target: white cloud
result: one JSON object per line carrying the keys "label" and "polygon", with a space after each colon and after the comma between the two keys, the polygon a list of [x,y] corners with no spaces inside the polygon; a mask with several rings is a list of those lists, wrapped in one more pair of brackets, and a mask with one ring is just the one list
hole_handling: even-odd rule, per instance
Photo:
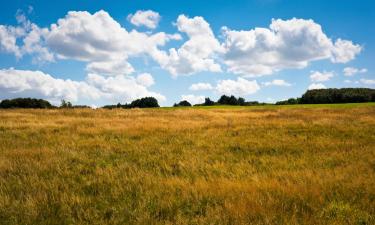
{"label": "white cloud", "polygon": [[231,30],[225,27],[222,29],[225,40],[224,45],[225,49],[224,62],[228,67],[228,71],[237,74],[252,76],[260,76],[270,74],[286,68],[304,68],[312,61],[324,59],[331,59],[332,62],[338,62],[342,63],[352,60],[361,51],[361,47],[349,41],[339,39],[334,43],[326,35],[322,30],[321,26],[312,20],[298,19],[294,18],[289,20],[280,20],[282,19],[273,20],[269,28],[257,28],[246,31],[241,31]]}
{"label": "white cloud", "polygon": [[58,79],[39,71],[19,70],[11,69],[0,70],[0,93],[2,93],[0,97],[32,97],[45,98],[57,104],[62,98],[73,102],[77,102],[87,100],[103,100],[109,103],[115,103],[124,101],[128,102],[137,98],[149,96],[154,96],[160,101],[165,101],[165,97],[161,94],[149,91],[146,86],[137,83],[136,79],[132,77],[119,76],[111,77],[105,77],[94,74],[89,74],[85,81],[77,81]]}
{"label": "white cloud", "polygon": [[27,35],[24,37],[23,42],[24,44],[22,48],[23,53],[26,53],[34,56],[33,57],[34,62],[50,62],[54,61],[54,57],[53,53],[51,53],[45,45],[44,37],[48,34],[48,29],[44,28],[43,29],[32,23],[30,23],[30,29],[27,30]]}
{"label": "white cloud", "polygon": [[21,51],[17,44],[17,38],[22,35],[23,35],[24,30],[20,28],[17,28],[12,26],[8,26],[0,25],[0,50],[5,52],[14,54],[19,59],[22,55]]}
{"label": "white cloud", "polygon": [[[14,54],[18,59],[27,54],[31,55],[35,62],[53,61],[63,59],[71,59],[86,62],[86,69],[89,73],[93,73],[110,76],[131,75],[135,70],[128,60],[135,57],[149,56],[157,62],[160,66],[174,76],[185,75],[207,71],[212,72],[222,72],[222,64],[230,72],[251,77],[269,74],[288,68],[304,68],[311,62],[316,60],[329,59],[335,63],[345,63],[355,58],[361,52],[362,47],[348,40],[331,40],[323,31],[320,25],[311,20],[297,19],[283,20],[279,19],[273,20],[268,28],[256,28],[249,30],[236,31],[223,27],[223,43],[218,42],[208,22],[202,17],[198,16],[190,18],[184,15],[179,15],[175,24],[179,32],[187,36],[187,40],[179,47],[163,49],[168,41],[182,39],[181,34],[167,34],[163,32],[153,33],[149,32],[128,31],[103,10],[92,14],[85,11],[69,11],[66,16],[60,19],[54,24],[47,28],[41,28],[30,22],[22,12],[17,14],[16,18],[19,24],[17,27],[0,25],[0,51]],[[158,13],[148,10],[137,12],[129,17],[130,21],[137,25],[144,25],[152,28],[156,27],[160,17]]]}
{"label": "white cloud", "polygon": [[130,63],[123,59],[119,59],[121,60],[104,61],[94,62],[87,64],[86,68],[87,72],[100,74],[110,76],[122,75],[129,74],[133,73],[135,70]]}
{"label": "white cloud", "polygon": [[344,80],[344,83],[352,83],[352,81],[350,80]]}
{"label": "white cloud", "polygon": [[313,83],[309,85],[308,90],[319,89],[325,89],[326,87],[324,84],[320,83]]}
{"label": "white cloud", "polygon": [[371,79],[360,79],[360,82],[367,85],[375,85],[375,80]]}
{"label": "white cloud", "polygon": [[62,99],[66,99],[72,101],[77,101],[80,96],[92,99],[98,99],[101,94],[98,90],[86,84],[88,83],[69,80],[57,79],[40,71],[19,70],[11,69],[2,69],[0,72],[0,87],[1,93],[8,93],[15,96],[34,97],[45,97],[54,101],[58,101]]}
{"label": "white cloud", "polygon": [[209,83],[194,83],[196,84],[192,84],[189,89],[189,90],[194,91],[208,90],[212,90],[213,88],[211,84]]}
{"label": "white cloud", "polygon": [[[44,28],[44,29],[39,28],[36,24],[30,22],[27,18],[23,11],[18,10],[16,14],[16,19],[18,23],[18,27],[0,25],[0,50],[4,51],[8,53],[13,53],[18,59],[27,54],[32,55],[33,62],[49,62],[54,61],[54,56],[44,45],[44,35],[48,34],[48,29]],[[16,43],[18,42],[23,44],[22,46]]]}
{"label": "white cloud", "polygon": [[181,101],[184,100],[185,100],[192,104],[193,105],[203,103],[205,100],[205,96],[199,96],[193,95],[189,94],[191,95],[182,95],[181,97]]}
{"label": "white cloud", "polygon": [[149,87],[153,85],[155,83],[153,78],[151,74],[147,73],[142,73],[137,76],[137,82],[141,85],[146,86],[144,87]]}
{"label": "white cloud", "polygon": [[179,31],[187,34],[189,40],[184,43],[179,49],[171,48],[167,54],[165,51],[155,51],[152,56],[160,65],[163,68],[170,72],[173,76],[184,75],[205,71],[216,72],[221,72],[221,66],[215,62],[214,57],[216,53],[222,52],[223,49],[211,30],[210,25],[201,17],[188,18],[184,15],[180,15],[177,20],[176,25]]}
{"label": "white cloud", "polygon": [[261,88],[255,80],[251,81],[239,77],[237,80],[221,80],[217,83],[216,90],[219,94],[242,96],[243,96],[252,94],[256,92]]}
{"label": "white cloud", "polygon": [[310,77],[311,81],[316,82],[324,82],[329,80],[334,76],[334,72],[333,71],[329,72],[325,71],[321,72],[317,71],[311,71]]}
{"label": "white cloud", "polygon": [[360,69],[352,67],[347,67],[343,69],[344,76],[352,76],[356,74],[362,73],[366,73],[367,71],[367,69],[366,68]]}
{"label": "white cloud", "polygon": [[172,39],[179,39],[180,35],[171,35],[161,32],[153,34],[149,34],[138,32],[134,30],[129,32],[117,22],[106,12],[102,10],[93,14],[83,11],[77,12],[71,11],[63,18],[58,20],[57,24],[52,24],[49,32],[46,38],[48,46],[62,59],[72,59],[89,62],[87,69],[89,72],[98,73],[115,76],[128,74],[134,71],[132,67],[127,61],[129,57],[133,57],[158,51],[157,47],[165,45],[166,42]]}
{"label": "white cloud", "polygon": [[362,47],[358,45],[352,43],[352,41],[338,39],[335,43],[333,48],[332,49],[331,61],[335,63],[346,63],[352,60],[356,57],[356,55],[360,53],[362,49]]}
{"label": "white cloud", "polygon": [[128,17],[128,19],[133,25],[138,26],[145,26],[149,28],[154,29],[156,28],[159,22],[161,17],[160,17],[159,13],[155,12],[151,10],[141,11],[143,10],[138,10],[134,15],[132,14],[131,13]]}
{"label": "white cloud", "polygon": [[127,76],[123,76],[105,77],[95,74],[88,74],[86,81],[88,84],[98,89],[105,94],[103,94],[103,98],[104,97],[112,102],[120,102],[124,101],[129,102],[135,99],[143,97],[152,96],[158,99],[158,101],[164,101],[167,99],[163,95],[153,92],[149,91],[146,86],[139,84],[135,78]]}
{"label": "white cloud", "polygon": [[291,86],[291,84],[283,80],[279,79],[275,79],[275,80],[270,81],[272,82],[264,82],[263,85],[266,86]]}

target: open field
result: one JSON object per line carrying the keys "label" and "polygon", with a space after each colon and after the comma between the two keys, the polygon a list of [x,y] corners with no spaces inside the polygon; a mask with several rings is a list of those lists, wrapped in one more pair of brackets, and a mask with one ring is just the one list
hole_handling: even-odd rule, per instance
{"label": "open field", "polygon": [[0,110],[0,224],[250,224],[375,224],[375,104],[346,104],[340,105],[237,107],[221,107],[165,110],[161,109],[103,110]]}

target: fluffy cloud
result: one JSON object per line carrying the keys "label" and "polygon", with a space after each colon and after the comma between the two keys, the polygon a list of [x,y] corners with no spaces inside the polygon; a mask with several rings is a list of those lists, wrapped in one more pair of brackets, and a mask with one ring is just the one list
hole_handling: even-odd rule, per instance
{"label": "fluffy cloud", "polygon": [[[14,54],[17,58],[21,58],[24,54],[29,54],[33,56],[32,58],[33,62],[47,62],[54,61],[54,56],[44,45],[44,35],[48,34],[48,29],[43,29],[39,28],[36,24],[30,22],[22,11],[18,10],[16,15],[16,19],[18,23],[18,27],[0,25],[0,50],[10,53]],[[24,44],[22,46],[17,44],[17,42]]]}
{"label": "fluffy cloud", "polygon": [[352,60],[356,57],[356,55],[360,53],[362,49],[362,47],[358,45],[352,43],[352,41],[338,39],[335,43],[331,51],[331,61],[335,63],[346,63]]}
{"label": "fluffy cloud", "polygon": [[192,104],[192,105],[197,104],[203,103],[205,100],[205,96],[188,95],[182,95],[181,97],[181,101],[184,100],[185,100]]}
{"label": "fluffy cloud", "polygon": [[146,86],[139,84],[135,78],[122,76],[110,77],[108,78],[94,74],[89,74],[85,81],[77,81],[58,79],[39,71],[19,70],[11,69],[0,70],[0,93],[4,93],[0,97],[34,97],[45,98],[55,103],[63,99],[75,102],[85,100],[105,100],[113,103],[133,100],[140,97],[150,96],[154,96],[160,101],[164,101],[165,97],[160,94],[148,91]]}
{"label": "fluffy cloud", "polygon": [[367,79],[360,79],[360,82],[367,85],[375,85],[375,80]]}
{"label": "fluffy cloud", "polygon": [[258,81],[250,81],[240,77],[236,80],[221,80],[217,83],[216,90],[219,94],[232,95],[243,96],[252,94],[256,92],[260,89],[260,87],[257,82]]}
{"label": "fluffy cloud", "polygon": [[8,26],[0,25],[0,50],[5,52],[14,54],[19,59],[22,55],[21,51],[16,42],[17,42],[17,38],[23,34],[23,29],[14,27],[12,26]]}
{"label": "fluffy cloud", "polygon": [[122,102],[124,101],[129,102],[135,99],[143,97],[152,96],[156,98],[160,101],[164,101],[167,99],[163,95],[153,92],[149,91],[146,86],[137,82],[137,79],[127,76],[123,76],[105,77],[95,74],[88,74],[86,81],[89,85],[96,88],[102,92],[104,98],[108,99],[112,102]]}
{"label": "fluffy cloud", "polygon": [[366,73],[367,71],[367,69],[366,68],[360,69],[352,67],[347,67],[343,69],[344,76],[352,76],[356,74],[362,73]]}
{"label": "fluffy cloud", "polygon": [[321,26],[312,20],[298,19],[294,18],[290,20],[280,20],[282,19],[273,20],[269,28],[257,28],[246,31],[239,31],[231,30],[225,27],[223,29],[225,53],[224,56],[224,62],[228,67],[228,71],[238,74],[253,76],[260,76],[270,74],[283,69],[290,68],[304,68],[312,61],[324,59],[329,59],[333,62],[342,63],[352,60],[361,50],[361,46],[356,45],[349,41],[339,39],[334,43],[326,35],[322,30]]}
{"label": "fluffy cloud", "polygon": [[196,84],[192,84],[189,88],[189,90],[195,91],[208,90],[212,90],[213,88],[211,84],[209,83],[194,83]]}
{"label": "fluffy cloud", "polygon": [[309,85],[308,90],[319,89],[325,89],[326,87],[324,84],[320,83],[313,83]]}
{"label": "fluffy cloud", "polygon": [[159,22],[161,17],[160,17],[159,13],[155,12],[151,10],[141,11],[143,10],[138,10],[134,15],[132,14],[131,13],[128,17],[128,19],[133,25],[138,26],[145,26],[149,28],[154,29],[156,28]]}
{"label": "fluffy cloud", "polygon": [[128,74],[134,71],[133,67],[127,62],[127,58],[158,51],[158,46],[163,46],[168,41],[172,39],[179,39],[180,35],[171,35],[161,32],[149,35],[149,34],[138,32],[134,30],[129,32],[117,22],[106,12],[102,10],[92,14],[84,11],[77,12],[71,11],[63,18],[58,20],[57,24],[52,24],[46,39],[48,46],[57,54],[59,58],[66,58],[89,62],[87,69],[89,72],[105,74],[114,76]]}
{"label": "fluffy cloud", "polygon": [[264,82],[263,85],[266,86],[287,86],[285,87],[291,86],[291,84],[283,80],[279,79],[275,79],[275,80],[270,81],[272,82]]}
{"label": "fluffy cloud", "polygon": [[151,74],[147,73],[143,73],[139,75],[138,75],[136,79],[137,79],[137,82],[141,85],[146,86],[144,87],[149,87],[153,85],[155,83],[153,78]]}
{"label": "fluffy cloud", "polygon": [[330,80],[334,75],[334,73],[332,72],[323,71],[323,72],[316,71],[312,71],[310,75],[310,77],[311,81],[316,82],[324,82]]}
{"label": "fluffy cloud", "polygon": [[23,44],[22,50],[24,54],[26,53],[34,56],[33,57],[34,62],[50,62],[54,61],[54,57],[53,53],[51,53],[45,45],[45,41],[44,38],[48,33],[48,29],[44,28],[40,28],[36,25],[31,23],[26,35],[23,40],[24,46]]}
{"label": "fluffy cloud", "polygon": [[159,51],[153,52],[153,58],[165,69],[175,76],[183,74],[185,75],[203,71],[220,72],[222,67],[214,61],[215,54],[223,51],[223,50],[219,42],[215,37],[208,23],[201,17],[188,18],[184,15],[180,15],[177,20],[176,25],[179,31],[184,33],[188,36],[189,40],[184,43],[179,49],[171,48],[167,54],[165,51]]}
{"label": "fluffy cloud", "polygon": [[94,62],[90,63],[86,66],[86,70],[91,73],[94,73],[101,74],[109,76],[124,75],[133,73],[135,70],[130,63],[123,59],[118,59],[120,60],[104,61]]}
{"label": "fluffy cloud", "polygon": [[[57,55],[57,59],[72,59],[87,62],[86,70],[91,73],[114,76],[132,74],[135,69],[128,63],[129,58],[145,55],[151,56],[160,66],[174,76],[191,74],[205,71],[216,72],[222,71],[221,62],[226,65],[227,71],[248,76],[260,76],[288,68],[304,68],[312,61],[324,59],[329,59],[335,63],[345,63],[355,58],[360,52],[362,47],[348,40],[338,39],[332,42],[322,30],[321,26],[312,20],[297,19],[283,20],[279,19],[273,20],[268,28],[256,28],[249,30],[236,31],[223,27],[223,43],[219,42],[212,31],[208,22],[198,16],[191,18],[184,15],[179,16],[175,24],[179,32],[185,33],[188,39],[181,46],[167,50],[160,49],[170,40],[180,40],[182,35],[176,34],[141,32],[134,30],[129,32],[110,16],[107,12],[101,10],[93,14],[85,11],[71,11],[48,28],[41,28],[27,20],[26,15],[17,12],[18,27],[0,25],[0,50],[14,54],[19,58],[26,54],[32,55],[35,61],[54,61]],[[144,25],[154,29],[161,17],[157,12],[148,11],[138,11],[133,15],[129,15],[129,20],[137,26]],[[17,43],[24,43],[18,47]],[[17,40],[22,38],[22,42]]]}

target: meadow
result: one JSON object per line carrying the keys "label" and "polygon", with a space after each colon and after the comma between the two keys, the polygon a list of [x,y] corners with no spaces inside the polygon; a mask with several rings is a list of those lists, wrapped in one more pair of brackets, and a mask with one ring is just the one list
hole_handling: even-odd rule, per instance
{"label": "meadow", "polygon": [[166,108],[154,109],[116,109],[112,110],[96,109],[0,110],[0,224],[375,224],[375,104],[344,104],[340,105],[307,105],[285,106]]}

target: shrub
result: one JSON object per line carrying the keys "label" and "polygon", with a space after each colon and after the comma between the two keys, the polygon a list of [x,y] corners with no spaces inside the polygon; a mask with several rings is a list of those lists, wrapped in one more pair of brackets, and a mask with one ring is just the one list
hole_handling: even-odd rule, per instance
{"label": "shrub", "polygon": [[28,98],[18,98],[14,99],[6,99],[0,102],[0,108],[55,108],[47,101],[42,99]]}
{"label": "shrub", "polygon": [[375,101],[374,97],[375,95],[375,90],[366,88],[344,88],[340,89],[321,89],[309,90],[303,95],[301,99],[301,103],[306,104],[314,104],[335,103],[347,103],[368,102]]}
{"label": "shrub", "polygon": [[129,104],[129,108],[149,108],[160,107],[156,98],[152,97],[147,97],[143,98],[132,101],[130,105]]}
{"label": "shrub", "polygon": [[192,106],[188,101],[184,100],[182,101],[180,101],[177,105],[175,102],[174,107],[180,107],[181,106],[188,107]]}

